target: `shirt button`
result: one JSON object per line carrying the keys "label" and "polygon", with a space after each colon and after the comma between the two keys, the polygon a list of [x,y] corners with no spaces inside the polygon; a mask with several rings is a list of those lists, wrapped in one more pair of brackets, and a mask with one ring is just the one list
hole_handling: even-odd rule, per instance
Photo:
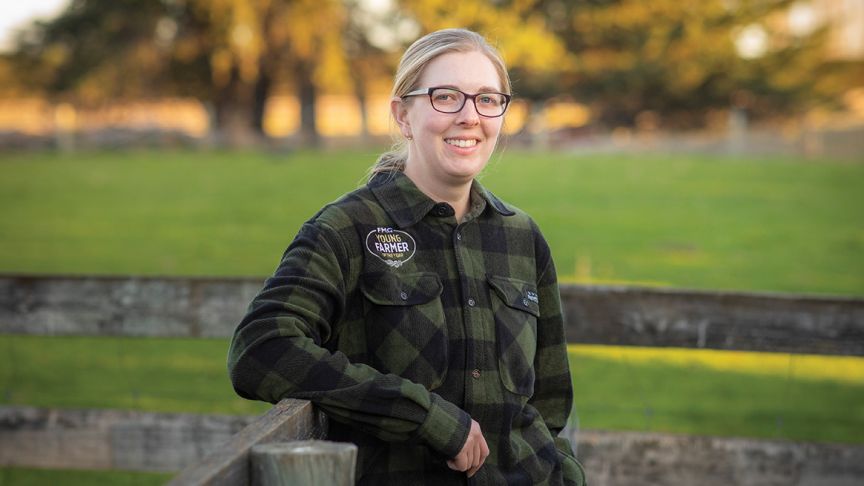
{"label": "shirt button", "polygon": [[468,301],[468,305],[472,307],[475,306],[476,303],[474,299],[473,298],[469,298]]}
{"label": "shirt button", "polygon": [[404,292],[400,292],[400,298],[403,300],[407,300],[408,297],[406,292],[402,291]]}
{"label": "shirt button", "polygon": [[481,373],[478,369],[474,369],[471,373],[472,377],[476,379],[479,379],[481,375]]}
{"label": "shirt button", "polygon": [[433,214],[441,217],[454,215],[455,213],[453,209],[449,204],[445,203],[437,203],[433,208]]}

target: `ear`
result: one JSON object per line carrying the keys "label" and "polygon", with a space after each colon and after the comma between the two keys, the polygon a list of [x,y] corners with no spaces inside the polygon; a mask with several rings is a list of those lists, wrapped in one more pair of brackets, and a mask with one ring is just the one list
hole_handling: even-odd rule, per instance
{"label": "ear", "polygon": [[407,106],[403,99],[397,97],[393,97],[390,104],[391,112],[393,118],[399,126],[402,136],[409,139],[412,137],[410,122],[409,122],[407,114]]}

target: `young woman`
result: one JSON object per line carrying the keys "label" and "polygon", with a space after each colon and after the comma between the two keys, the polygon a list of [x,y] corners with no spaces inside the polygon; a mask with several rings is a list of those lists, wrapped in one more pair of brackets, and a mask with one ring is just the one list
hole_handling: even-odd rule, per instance
{"label": "young woman", "polygon": [[510,83],[501,55],[478,34],[460,28],[434,32],[416,41],[403,55],[395,80],[390,110],[405,140],[378,160],[367,185],[324,207],[303,226],[235,332],[229,355],[230,376],[237,393],[244,397],[274,402],[288,397],[310,400],[330,417],[329,439],[358,444],[357,484],[443,485],[458,484],[509,485],[584,484],[584,475],[566,439],[558,437],[572,408],[572,392],[556,275],[549,248],[534,222],[526,214],[500,200],[475,180],[494,151],[510,99]]}

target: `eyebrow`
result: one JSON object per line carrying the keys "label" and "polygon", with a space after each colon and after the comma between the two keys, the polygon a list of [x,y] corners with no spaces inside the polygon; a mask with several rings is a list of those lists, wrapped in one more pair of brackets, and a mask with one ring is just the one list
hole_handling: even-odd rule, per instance
{"label": "eyebrow", "polygon": [[[476,93],[488,93],[490,92],[499,93],[501,92],[499,88],[497,88],[486,86],[481,86]],[[445,84],[441,85],[435,85],[430,87],[441,88],[450,88],[454,89],[461,90],[461,88],[455,85],[449,84]]]}

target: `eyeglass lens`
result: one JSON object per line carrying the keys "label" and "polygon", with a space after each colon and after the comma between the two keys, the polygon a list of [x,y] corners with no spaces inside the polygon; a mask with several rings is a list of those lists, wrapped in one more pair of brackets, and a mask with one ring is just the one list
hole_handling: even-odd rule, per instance
{"label": "eyeglass lens", "polygon": [[[437,88],[432,91],[430,95],[433,108],[441,112],[448,113],[456,113],[462,109],[469,95],[457,90],[446,88]],[[482,115],[487,116],[499,116],[503,114],[507,103],[506,97],[498,93],[479,93],[472,96],[477,112]]]}

